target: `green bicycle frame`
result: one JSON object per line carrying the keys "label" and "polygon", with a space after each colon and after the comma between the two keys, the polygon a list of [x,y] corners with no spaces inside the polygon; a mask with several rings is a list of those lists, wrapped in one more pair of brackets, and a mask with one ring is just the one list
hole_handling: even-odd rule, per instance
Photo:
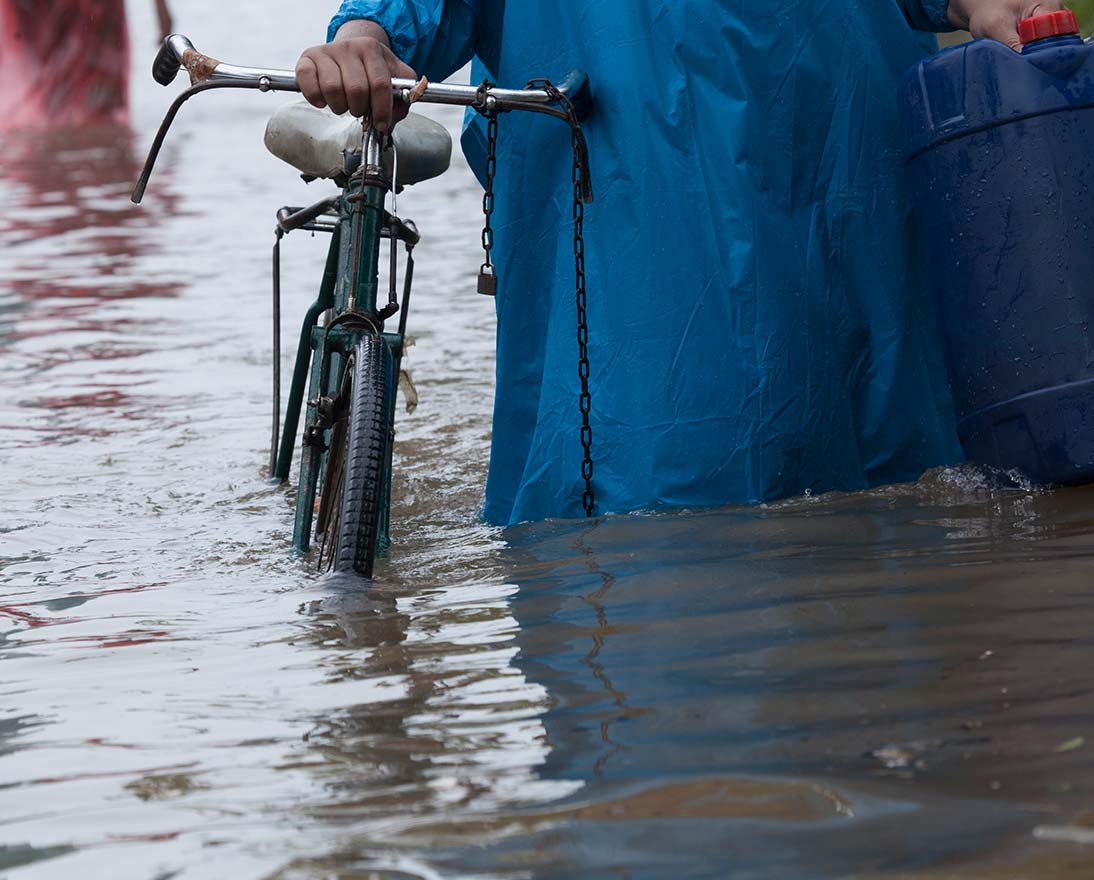
{"label": "green bicycle frame", "polygon": [[[307,399],[292,547],[301,554],[310,549],[315,503],[333,429],[321,427],[317,403],[322,396],[335,394],[341,385],[347,357],[365,333],[379,333],[389,353],[390,387],[396,388],[404,345],[405,321],[413,263],[409,253],[418,238],[400,236],[400,230],[413,229],[386,212],[384,204],[389,184],[378,170],[353,175],[338,202],[338,218],[334,227],[318,296],[306,312],[301,330],[274,475],[280,483],[288,480],[301,413],[305,408],[305,388]],[[398,332],[383,331],[383,315],[377,310],[380,246],[385,237],[394,249],[401,239],[407,244],[408,256]],[[390,441],[384,478],[379,551],[387,547],[390,498]],[[389,431],[394,432],[394,392],[388,415]]]}

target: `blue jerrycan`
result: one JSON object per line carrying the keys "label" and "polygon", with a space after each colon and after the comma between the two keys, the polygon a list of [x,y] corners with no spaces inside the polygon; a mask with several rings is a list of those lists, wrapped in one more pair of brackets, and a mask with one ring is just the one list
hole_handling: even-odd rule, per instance
{"label": "blue jerrycan", "polygon": [[980,40],[940,52],[907,71],[900,86],[915,218],[938,309],[961,440],[968,460],[1006,469],[1017,468],[1037,482],[1063,484],[1094,482],[1094,47],[1083,43],[1075,16],[1065,10],[1021,22],[1022,54],[997,42]]}

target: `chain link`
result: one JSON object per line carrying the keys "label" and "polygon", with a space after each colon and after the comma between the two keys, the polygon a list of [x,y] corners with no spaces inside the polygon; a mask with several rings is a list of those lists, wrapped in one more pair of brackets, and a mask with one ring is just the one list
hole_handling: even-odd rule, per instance
{"label": "chain link", "polygon": [[585,485],[583,503],[587,518],[594,515],[595,497],[593,485],[592,432],[590,423],[591,397],[589,389],[590,367],[588,355],[588,337],[586,277],[585,271],[584,212],[583,185],[588,169],[582,164],[583,138],[580,129],[575,125],[572,130],[573,163],[572,176],[574,193],[573,206],[573,246],[575,265],[575,295],[577,311],[577,332],[579,352],[578,371],[581,387],[579,402],[582,419],[580,437],[583,449],[582,474]]}
{"label": "chain link", "polygon": [[495,110],[483,111],[488,121],[487,128],[488,147],[485,172],[486,181],[483,199],[484,226],[482,232],[482,245],[485,256],[485,261],[482,267],[482,271],[493,271],[493,265],[491,255],[493,244],[492,216],[494,209],[494,182],[497,165],[497,158],[496,154],[498,131],[498,116]]}
{"label": "chain link", "polygon": [[497,162],[498,115],[489,92],[493,84],[484,80],[478,88],[474,108],[488,120],[488,145],[486,161],[486,179],[482,203],[484,218],[484,223],[481,239],[485,260],[481,266],[478,279],[478,292],[483,295],[496,296],[498,283],[498,277],[492,261],[492,250],[494,243],[492,217],[495,205],[494,184]]}

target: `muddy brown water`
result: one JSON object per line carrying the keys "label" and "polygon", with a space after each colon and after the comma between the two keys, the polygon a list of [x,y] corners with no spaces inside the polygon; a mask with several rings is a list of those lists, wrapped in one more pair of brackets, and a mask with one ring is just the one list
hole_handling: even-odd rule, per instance
{"label": "muddy brown water", "polygon": [[[493,325],[490,304],[474,293],[479,192],[464,164],[400,201],[423,230],[409,360],[422,402],[399,420],[394,549],[372,584],[320,576],[289,553],[291,490],[267,485],[269,254],[274,209],[321,195],[261,151],[261,127],[277,97],[211,94],[185,108],[144,209],[126,199],[166,95],[145,78],[152,12],[134,3],[135,69],[133,126],[3,136],[0,205],[0,877],[143,878],[1057,878],[1094,878],[1094,491],[1040,491],[967,468],[936,472],[913,486],[736,509],[488,528],[478,521],[490,423]],[[240,62],[290,66],[301,43],[320,36],[327,10],[280,2],[273,17],[202,0],[179,12],[178,26],[210,51]],[[285,336],[309,300],[325,243],[296,234],[287,241]]]}

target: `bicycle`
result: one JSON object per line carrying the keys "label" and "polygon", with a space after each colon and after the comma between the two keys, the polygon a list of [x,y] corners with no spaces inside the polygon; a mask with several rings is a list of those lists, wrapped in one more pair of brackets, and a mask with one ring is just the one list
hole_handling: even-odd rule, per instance
{"label": "bicycle", "polygon": [[[413,249],[421,239],[414,222],[386,209],[387,195],[445,172],[452,144],[445,128],[413,113],[385,136],[367,126],[300,104],[278,110],[267,130],[267,147],[311,178],[331,178],[342,191],[307,207],[282,207],[277,213],[273,259],[273,410],[270,469],[273,480],[288,481],[301,414],[305,413],[294,522],[293,547],[302,554],[310,550],[313,534],[320,539],[319,567],[372,576],[375,558],[389,546],[392,456],[398,379],[400,375],[413,273]],[[488,82],[477,87],[392,79],[395,100],[473,107],[490,120],[488,180],[493,181],[498,113],[520,110],[548,114],[569,122],[574,132],[575,200],[592,201],[580,124],[592,108],[588,79],[575,70],[557,87],[545,80],[532,81],[525,89],[501,89]],[[154,80],[168,86],[185,67],[191,84],[171,105],[157,133],[131,200],[140,204],[164,140],[182,104],[201,91],[234,87],[269,92],[299,92],[291,71],[233,66],[199,53],[187,37],[173,33],[164,40],[153,65]],[[331,240],[319,292],[303,319],[283,427],[281,421],[280,346],[280,262],[282,237],[297,230],[330,234]],[[480,273],[479,292],[494,294],[497,281],[490,258],[493,190],[489,185],[484,199],[486,260]],[[379,305],[380,242],[389,242],[388,302]],[[406,250],[401,297],[397,285],[399,244]],[[583,444],[588,430],[587,388],[583,397]],[[591,512],[591,459],[586,482],[586,509]],[[398,314],[397,329],[386,326]]]}

